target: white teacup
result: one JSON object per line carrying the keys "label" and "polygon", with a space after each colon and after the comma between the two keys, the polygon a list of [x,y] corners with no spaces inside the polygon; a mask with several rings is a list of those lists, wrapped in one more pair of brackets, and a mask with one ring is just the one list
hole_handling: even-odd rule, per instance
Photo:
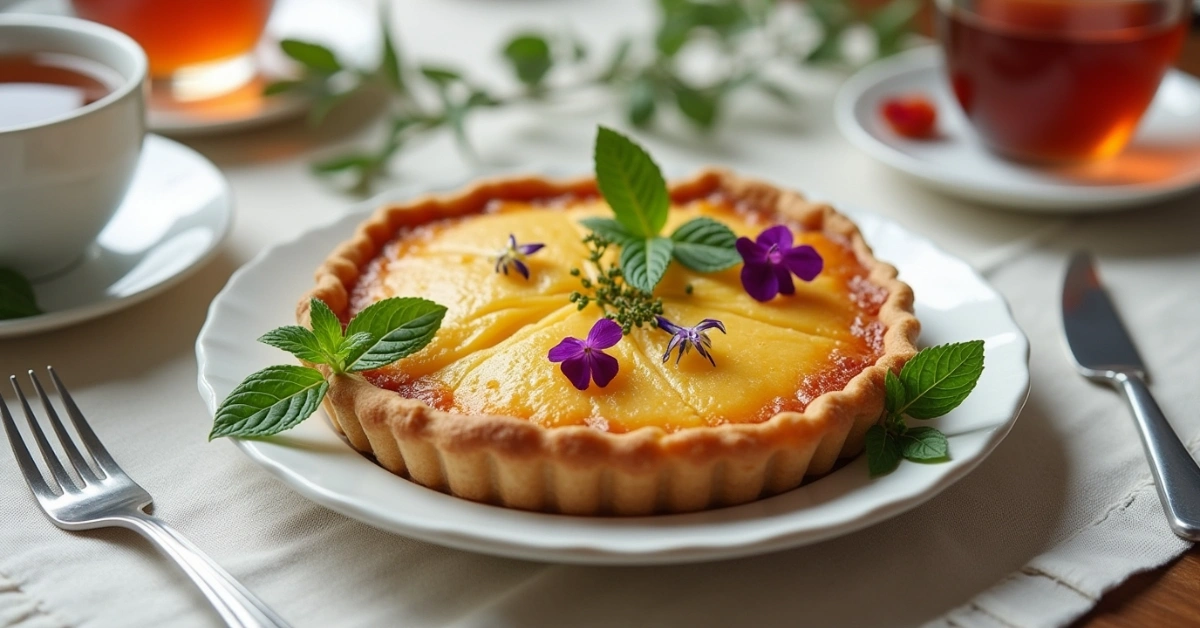
{"label": "white teacup", "polygon": [[0,120],[0,267],[11,268],[31,278],[43,277],[64,269],[82,257],[120,206],[137,164],[145,132],[145,84],[148,64],[142,49],[129,37],[109,27],[73,18],[35,15],[0,14],[0,56],[39,53],[69,54],[104,64],[122,78],[120,84],[103,98],[59,116],[22,126],[5,127]]}

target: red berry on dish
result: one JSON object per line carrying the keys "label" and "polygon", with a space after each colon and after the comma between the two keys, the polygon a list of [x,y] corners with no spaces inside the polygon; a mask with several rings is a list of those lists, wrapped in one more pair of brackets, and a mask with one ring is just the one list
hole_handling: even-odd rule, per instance
{"label": "red berry on dish", "polygon": [[889,98],[884,100],[881,106],[881,114],[893,131],[904,137],[917,139],[928,138],[934,135],[937,115],[935,106],[927,97],[920,95],[910,95]]}

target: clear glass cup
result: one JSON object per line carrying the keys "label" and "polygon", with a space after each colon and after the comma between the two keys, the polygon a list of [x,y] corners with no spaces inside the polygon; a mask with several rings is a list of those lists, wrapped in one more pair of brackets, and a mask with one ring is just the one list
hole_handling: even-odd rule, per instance
{"label": "clear glass cup", "polygon": [[165,86],[179,100],[203,99],[232,91],[250,81],[257,73],[252,53],[264,30],[274,2],[267,0],[72,0],[72,6],[79,17],[105,24],[128,34],[144,49],[149,60],[150,74],[157,88]]}
{"label": "clear glass cup", "polygon": [[1131,139],[1164,74],[1177,57],[1187,31],[1190,14],[1190,0],[937,0],[939,28],[950,84],[961,107],[984,143],[996,153],[1021,160],[1044,162],[1075,162],[1105,159],[1117,155]]}

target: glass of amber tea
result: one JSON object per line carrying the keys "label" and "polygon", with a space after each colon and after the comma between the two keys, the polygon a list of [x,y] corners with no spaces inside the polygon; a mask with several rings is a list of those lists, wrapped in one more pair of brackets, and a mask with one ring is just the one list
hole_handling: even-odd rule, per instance
{"label": "glass of amber tea", "polygon": [[209,97],[236,89],[253,78],[256,70],[251,54],[264,31],[274,0],[72,0],[72,6],[79,17],[108,25],[129,35],[143,48],[149,60],[149,73],[157,84],[175,84],[176,95],[184,99],[190,96]]}
{"label": "glass of amber tea", "polygon": [[1074,162],[1104,159],[1119,154],[1133,135],[1160,82],[1182,46],[1190,16],[1190,0],[937,0],[940,38],[944,48],[950,84],[959,104],[983,142],[996,153],[1021,160],[1044,162]]}

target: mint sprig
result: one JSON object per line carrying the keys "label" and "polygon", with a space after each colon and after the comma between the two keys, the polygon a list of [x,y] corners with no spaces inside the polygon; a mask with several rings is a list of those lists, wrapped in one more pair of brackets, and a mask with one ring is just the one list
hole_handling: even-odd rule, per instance
{"label": "mint sprig", "polygon": [[278,365],[265,368],[249,376],[234,389],[218,409],[209,439],[226,436],[259,437],[275,434],[292,428],[315,412],[327,392],[328,384],[321,372],[313,368],[291,365]]}
{"label": "mint sprig", "polygon": [[598,187],[614,213],[617,221],[632,236],[643,239],[657,236],[667,220],[670,201],[666,183],[659,167],[645,150],[629,139],[615,131],[602,126],[598,128],[594,149],[595,171]]}
{"label": "mint sprig", "polygon": [[589,218],[582,221],[584,225],[606,240],[622,248],[620,263],[625,281],[631,286],[650,294],[661,280],[671,260],[675,259],[687,267],[700,272],[713,272],[730,267],[742,261],[735,248],[736,236],[728,227],[710,218],[698,217],[678,227],[669,238],[660,235],[669,214],[670,199],[668,190],[660,169],[647,152],[630,139],[611,129],[599,126],[594,151],[596,180],[602,194],[613,211],[615,218]]}
{"label": "mint sprig", "polygon": [[356,372],[378,368],[392,363],[417,351],[429,343],[437,331],[446,312],[446,308],[431,301],[417,298],[393,298],[378,302],[361,311],[347,326],[346,333],[352,337],[359,334],[369,334],[371,341],[357,347],[346,356],[346,371]]}
{"label": "mint sprig", "polygon": [[[311,329],[295,325],[276,328],[259,337],[259,341],[289,352],[306,363],[327,365],[334,375],[358,372],[383,367],[419,351],[433,339],[446,313],[445,307],[424,299],[407,297],[384,299],[368,307],[353,318],[344,331],[340,321],[324,302],[317,299],[310,300]],[[329,385],[321,371],[309,366],[278,365],[268,367],[250,375],[234,389],[217,410],[209,439],[230,436],[253,438],[269,436],[292,428],[315,412],[326,394]]]}
{"label": "mint sprig", "polygon": [[674,243],[673,254],[675,259],[690,269],[700,272],[715,272],[729,268],[743,261],[736,249],[736,235],[726,226],[710,218],[698,217],[683,224],[671,234],[671,239]]}
{"label": "mint sprig", "polygon": [[37,304],[33,288],[29,280],[19,273],[10,269],[0,268],[0,320],[16,319],[33,316],[43,313]]}
{"label": "mint sprig", "polygon": [[883,421],[869,429],[866,435],[866,450],[869,473],[874,477],[888,474],[896,468],[902,459],[925,463],[943,462],[950,458],[947,437],[939,430],[930,426],[908,427],[904,418],[927,420],[943,416],[959,406],[974,389],[984,369],[984,341],[977,340],[938,346],[924,349],[906,363],[898,376],[889,371],[885,375],[885,411]]}
{"label": "mint sprig", "polygon": [[631,240],[621,248],[620,265],[625,281],[632,286],[644,292],[650,293],[665,273],[672,257],[673,243],[669,238],[656,236],[648,238]]}

